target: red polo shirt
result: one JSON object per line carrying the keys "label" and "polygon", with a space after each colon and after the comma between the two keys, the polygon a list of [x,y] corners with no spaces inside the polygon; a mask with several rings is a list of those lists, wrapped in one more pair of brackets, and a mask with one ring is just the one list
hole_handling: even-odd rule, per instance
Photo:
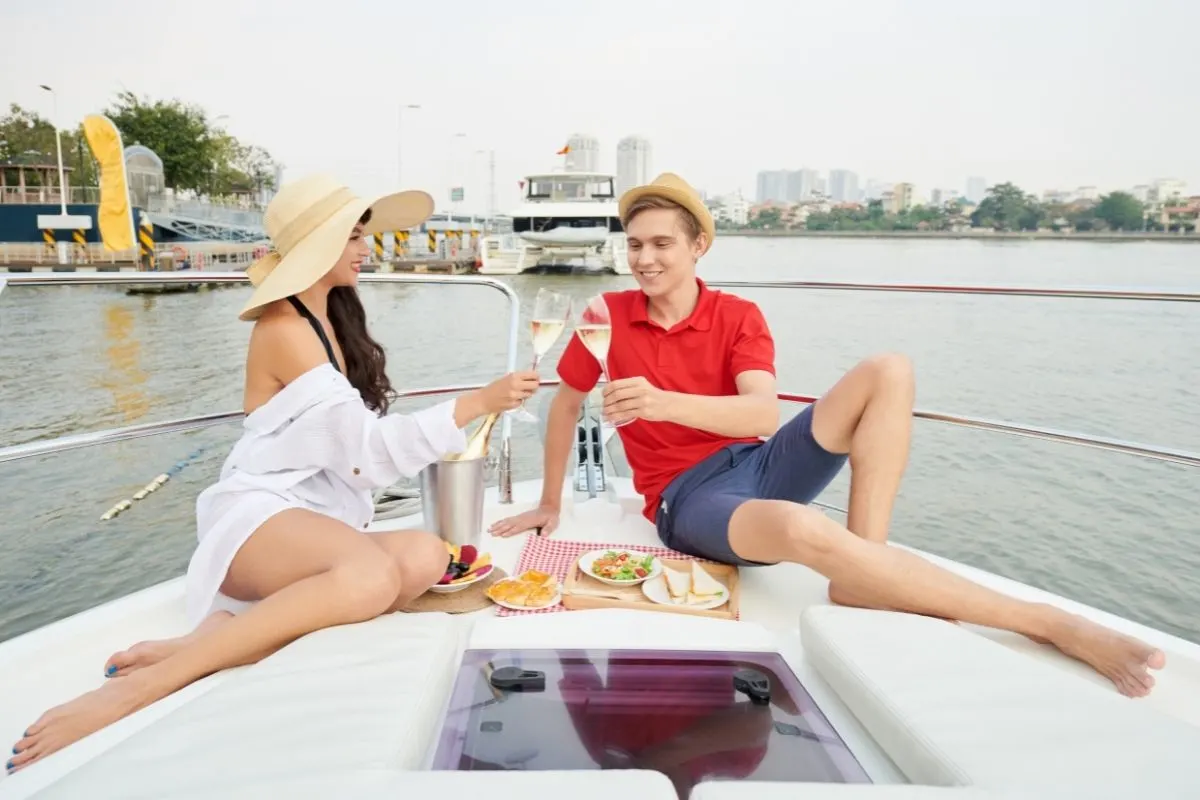
{"label": "red polo shirt", "polygon": [[[700,293],[693,313],[668,330],[647,318],[647,296],[639,289],[604,294],[613,325],[608,360],[610,380],[641,376],[660,389],[687,394],[718,396],[738,395],[735,377],[746,370],[764,370],[774,375],[774,342],[757,304],[736,296],[709,289],[697,278]],[[757,438],[731,438],[668,422],[652,422],[640,419],[617,429],[634,475],[634,486],[645,499],[644,515],[653,523],[660,494],[676,476],[731,443],[761,441]],[[559,362],[558,373],[563,382],[583,393],[593,390],[601,375],[599,364],[576,336],[572,336]]]}

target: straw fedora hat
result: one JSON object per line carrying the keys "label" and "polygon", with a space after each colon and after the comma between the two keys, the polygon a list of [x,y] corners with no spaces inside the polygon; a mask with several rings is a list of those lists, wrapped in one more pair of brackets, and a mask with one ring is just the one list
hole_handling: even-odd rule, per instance
{"label": "straw fedora hat", "polygon": [[711,246],[715,236],[715,225],[711,214],[696,191],[678,175],[669,172],[660,174],[649,184],[632,188],[625,192],[619,200],[618,209],[622,224],[627,224],[627,213],[634,203],[647,196],[661,197],[682,206],[696,218],[707,239],[706,251]]}
{"label": "straw fedora hat", "polygon": [[267,304],[308,289],[333,268],[342,254],[355,225],[368,208],[373,214],[364,227],[364,235],[412,228],[429,218],[434,208],[433,198],[424,191],[405,191],[370,200],[359,197],[330,175],[316,174],[284,185],[270,202],[265,213],[265,229],[274,249],[246,270],[255,290],[238,317],[245,322],[256,319]]}

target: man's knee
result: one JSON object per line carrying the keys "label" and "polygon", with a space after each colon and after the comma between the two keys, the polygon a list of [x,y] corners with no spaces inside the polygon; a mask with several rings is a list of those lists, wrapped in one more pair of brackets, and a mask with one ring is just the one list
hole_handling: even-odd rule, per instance
{"label": "man's knee", "polygon": [[868,357],[863,363],[864,367],[870,370],[880,388],[899,388],[912,389],[915,385],[915,370],[911,359],[902,353],[885,352]]}

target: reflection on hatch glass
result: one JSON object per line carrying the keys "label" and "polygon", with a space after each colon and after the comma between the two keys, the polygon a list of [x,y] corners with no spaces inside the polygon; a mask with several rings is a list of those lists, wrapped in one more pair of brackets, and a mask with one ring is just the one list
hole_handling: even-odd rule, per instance
{"label": "reflection on hatch glass", "polygon": [[701,781],[737,779],[851,783],[870,782],[866,774],[780,656],[773,653],[738,653],[542,650],[469,651],[464,655],[435,757],[434,770],[532,770],[653,769],[670,777],[682,799]]}

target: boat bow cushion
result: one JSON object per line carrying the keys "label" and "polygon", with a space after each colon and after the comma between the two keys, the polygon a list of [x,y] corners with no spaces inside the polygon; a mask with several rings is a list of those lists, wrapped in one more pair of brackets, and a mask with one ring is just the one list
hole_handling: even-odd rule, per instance
{"label": "boat bow cushion", "polygon": [[161,798],[174,796],[182,788],[199,795],[222,796],[224,788],[255,784],[264,787],[263,797],[280,796],[266,790],[275,781],[340,770],[415,769],[426,758],[425,747],[438,725],[456,673],[461,629],[456,618],[440,613],[391,614],[365,623],[335,627],[311,633],[187,703],[66,775],[36,796],[40,798],[77,797]]}
{"label": "boat bow cushion", "polygon": [[991,790],[1059,791],[1065,797],[1086,787],[1088,797],[1130,797],[1143,794],[1160,799],[1200,797],[1200,729],[1051,665],[1034,660],[955,624],[923,616],[829,606],[807,608],[800,621],[806,656],[905,775],[915,783],[938,785],[972,785]]}

